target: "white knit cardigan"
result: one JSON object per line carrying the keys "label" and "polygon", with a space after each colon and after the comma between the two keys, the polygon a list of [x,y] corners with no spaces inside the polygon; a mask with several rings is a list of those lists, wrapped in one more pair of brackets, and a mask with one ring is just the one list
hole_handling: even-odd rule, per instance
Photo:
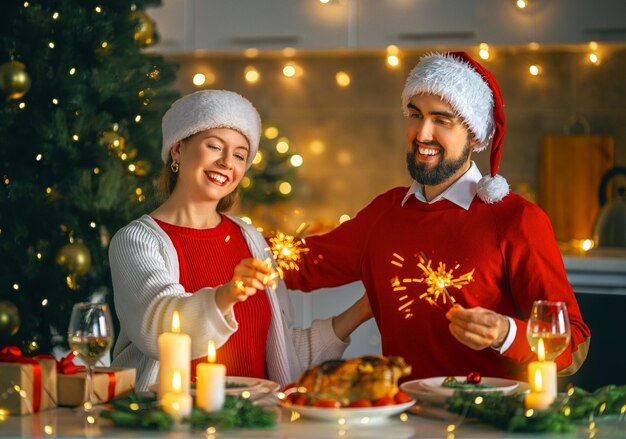
{"label": "white knit cardigan", "polygon": [[[213,340],[219,348],[239,327],[233,311],[223,316],[215,302],[216,288],[203,288],[190,295],[179,282],[179,265],[176,251],[169,237],[150,216],[144,215],[118,231],[110,242],[109,255],[116,312],[120,322],[120,333],[114,348],[112,366],[137,368],[136,390],[144,391],[157,380],[159,366],[157,344],[158,335],[171,329],[173,310],[180,312],[181,332],[189,334],[192,340],[191,358],[205,357],[208,340]],[[284,282],[280,280],[276,288],[265,287],[271,310],[271,318],[266,347],[266,368],[269,379],[284,385],[294,381],[304,370],[323,361],[341,357],[349,343],[338,339],[332,328],[332,318],[314,321],[309,329],[293,328],[293,308]],[[241,228],[243,235],[253,257],[263,260],[270,256],[265,240],[257,230],[236,217],[227,216]]]}

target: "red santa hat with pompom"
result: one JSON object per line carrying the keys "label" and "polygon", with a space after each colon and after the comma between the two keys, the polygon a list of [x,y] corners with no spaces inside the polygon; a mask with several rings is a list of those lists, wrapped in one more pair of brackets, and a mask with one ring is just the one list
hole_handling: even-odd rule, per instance
{"label": "red santa hat with pompom", "polygon": [[483,177],[478,183],[477,196],[486,203],[493,203],[502,200],[509,192],[509,186],[506,180],[497,173],[500,162],[505,131],[505,116],[501,92],[494,75],[464,52],[452,52],[448,53],[433,53],[424,56],[409,74],[402,95],[402,106],[404,113],[408,115],[407,105],[412,97],[419,94],[434,94],[445,100],[465,123],[478,142],[473,151],[481,151],[491,145],[490,160],[490,174]]}

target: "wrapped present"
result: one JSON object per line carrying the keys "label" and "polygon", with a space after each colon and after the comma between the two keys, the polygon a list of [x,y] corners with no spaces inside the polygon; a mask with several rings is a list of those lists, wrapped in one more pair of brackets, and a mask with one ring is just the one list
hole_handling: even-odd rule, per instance
{"label": "wrapped present", "polygon": [[[95,367],[92,383],[95,397],[98,403],[102,403],[123,395],[133,392],[135,387],[136,370],[132,368]],[[71,353],[59,362],[58,375],[59,388],[58,393],[58,397],[59,405],[70,406],[77,406],[82,404],[87,400],[86,369],[84,366],[78,366],[73,364],[74,355]]]}
{"label": "wrapped present", "polygon": [[42,410],[53,408],[57,406],[57,383],[56,360],[50,355],[42,355],[31,357],[23,356],[21,350],[14,346],[9,346],[0,350],[0,408],[7,413],[14,415],[32,414]]}

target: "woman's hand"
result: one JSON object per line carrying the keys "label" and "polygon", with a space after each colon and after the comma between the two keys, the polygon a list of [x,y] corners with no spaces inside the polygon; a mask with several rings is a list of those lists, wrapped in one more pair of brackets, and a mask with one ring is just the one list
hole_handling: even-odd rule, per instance
{"label": "woman's hand", "polygon": [[501,347],[509,331],[509,321],[505,316],[483,308],[478,307],[467,309],[457,304],[447,312],[446,316],[451,322],[449,326],[450,331],[455,338],[465,345],[475,350],[480,350],[490,347],[497,349]]}
{"label": "woman's hand", "polygon": [[227,314],[237,302],[243,302],[260,290],[264,288],[264,283],[272,273],[271,266],[258,259],[252,258],[244,259],[235,267],[233,277],[231,281],[217,288],[216,297],[216,304],[223,314]]}

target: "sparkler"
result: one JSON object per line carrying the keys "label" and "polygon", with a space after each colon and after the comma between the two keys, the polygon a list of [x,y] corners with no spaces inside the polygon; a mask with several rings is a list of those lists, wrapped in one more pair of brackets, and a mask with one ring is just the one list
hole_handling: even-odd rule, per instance
{"label": "sparkler", "polygon": [[277,269],[281,278],[285,270],[299,270],[299,263],[301,262],[303,254],[309,251],[309,249],[305,247],[305,239],[299,239],[293,236],[279,232],[269,240],[271,247],[269,248],[277,264]]}
{"label": "sparkler", "polygon": [[[441,306],[437,303],[440,298],[443,304],[449,303],[451,305],[456,302],[453,296],[449,293],[448,288],[454,288],[459,289],[473,281],[473,277],[474,269],[455,278],[454,271],[458,269],[460,265],[456,264],[453,268],[448,270],[445,263],[439,262],[436,269],[431,266],[431,262],[422,251],[419,258],[418,268],[422,269],[423,275],[421,278],[405,278],[401,279],[396,277],[391,280],[391,285],[394,292],[403,292],[399,299],[403,303],[397,310],[405,312],[405,318],[412,316],[410,306],[414,303],[415,299],[410,299],[410,295],[403,293],[408,289],[407,284],[416,283],[423,283],[427,285],[426,291],[418,296],[418,298],[427,301],[430,305]],[[396,253],[393,253],[394,259],[389,262],[399,267],[403,267],[404,258]]]}

